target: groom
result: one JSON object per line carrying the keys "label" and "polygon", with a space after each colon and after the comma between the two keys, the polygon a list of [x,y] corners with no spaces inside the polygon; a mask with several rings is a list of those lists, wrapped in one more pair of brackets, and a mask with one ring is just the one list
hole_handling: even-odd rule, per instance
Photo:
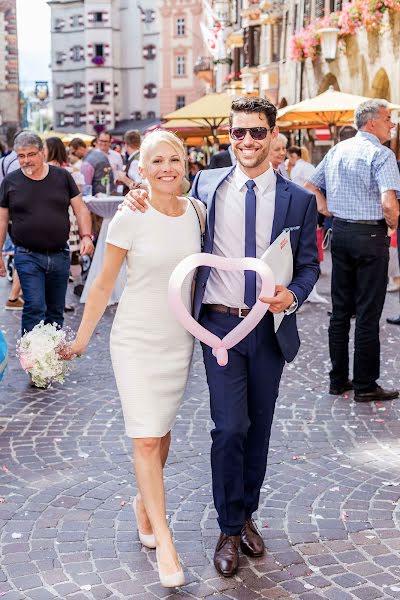
{"label": "groom", "polygon": [[[270,305],[269,311],[253,331],[229,352],[229,363],[221,368],[207,345],[202,346],[210,394],[211,414],[213,421],[211,458],[214,500],[221,532],[214,555],[214,565],[219,573],[227,577],[235,575],[239,564],[239,547],[247,556],[258,557],[264,553],[264,543],[252,517],[258,507],[260,492],[265,474],[271,426],[284,362],[291,362],[296,356],[300,343],[296,325],[296,310],[304,302],[318,279],[319,271],[316,243],[317,210],[314,196],[277,174],[272,168],[268,157],[271,143],[278,135],[275,106],[264,98],[246,97],[233,100],[230,117],[230,141],[237,160],[237,166],[199,172],[194,182],[191,195],[207,205],[207,218],[204,251],[226,257],[260,257],[285,228],[290,228],[294,267],[293,279],[287,288],[277,285],[274,298],[264,298]],[[194,302],[194,315],[205,328],[222,338],[246,316],[260,293],[260,285],[254,272],[239,273],[200,267],[197,278]],[[136,207],[143,209],[144,203],[139,192],[130,192]],[[275,334],[273,314],[282,313],[286,315]]]}

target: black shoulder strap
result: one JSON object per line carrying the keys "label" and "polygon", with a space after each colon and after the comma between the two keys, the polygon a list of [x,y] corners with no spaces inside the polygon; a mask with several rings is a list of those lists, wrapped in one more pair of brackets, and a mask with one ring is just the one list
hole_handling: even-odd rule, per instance
{"label": "black shoulder strap", "polygon": [[203,249],[204,244],[205,228],[205,220],[203,214],[199,208],[197,201],[189,197],[188,198],[188,199],[195,211],[199,222],[199,224],[201,235],[201,248]]}

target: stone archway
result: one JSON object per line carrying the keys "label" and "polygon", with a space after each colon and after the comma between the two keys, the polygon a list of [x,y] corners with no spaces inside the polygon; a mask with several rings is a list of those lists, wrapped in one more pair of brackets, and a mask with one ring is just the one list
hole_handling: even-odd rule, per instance
{"label": "stone archway", "polygon": [[338,83],[337,79],[335,75],[329,72],[322,79],[318,89],[318,94],[320,94],[326,91],[332,86],[334,90],[339,91],[340,91],[340,87]]}
{"label": "stone archway", "polygon": [[373,98],[380,98],[385,99],[389,101],[391,95],[390,86],[390,82],[387,74],[385,68],[380,68],[376,74],[373,80],[371,87],[370,96]]}

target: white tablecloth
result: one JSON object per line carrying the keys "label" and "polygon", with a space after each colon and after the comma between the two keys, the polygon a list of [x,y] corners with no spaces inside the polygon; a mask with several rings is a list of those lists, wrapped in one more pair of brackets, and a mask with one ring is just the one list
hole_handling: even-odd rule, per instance
{"label": "white tablecloth", "polygon": [[[94,280],[100,272],[104,261],[106,241],[108,226],[123,198],[123,197],[109,196],[99,198],[95,197],[83,197],[86,204],[90,211],[104,218],[103,219],[91,265],[80,300],[81,304],[86,302],[90,288]],[[108,305],[118,303],[122,294],[126,281],[126,265],[125,262],[122,266],[113,290],[109,300]]]}

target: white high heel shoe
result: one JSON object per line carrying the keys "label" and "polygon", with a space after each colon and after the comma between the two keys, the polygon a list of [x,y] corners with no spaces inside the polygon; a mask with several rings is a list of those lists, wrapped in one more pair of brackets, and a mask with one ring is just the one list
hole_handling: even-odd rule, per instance
{"label": "white high heel shoe", "polygon": [[136,497],[135,497],[132,503],[132,507],[135,515],[137,526],[138,531],[139,539],[143,546],[148,547],[146,548],[152,549],[156,548],[156,540],[154,534],[145,534],[140,532],[138,523],[137,510],[137,502]]}
{"label": "white high heel shoe", "polygon": [[185,583],[185,578],[184,573],[182,568],[176,572],[170,575],[166,575],[161,572],[159,565],[158,551],[156,547],[156,553],[157,565],[159,576],[160,582],[163,587],[169,588],[173,588],[183,586]]}

